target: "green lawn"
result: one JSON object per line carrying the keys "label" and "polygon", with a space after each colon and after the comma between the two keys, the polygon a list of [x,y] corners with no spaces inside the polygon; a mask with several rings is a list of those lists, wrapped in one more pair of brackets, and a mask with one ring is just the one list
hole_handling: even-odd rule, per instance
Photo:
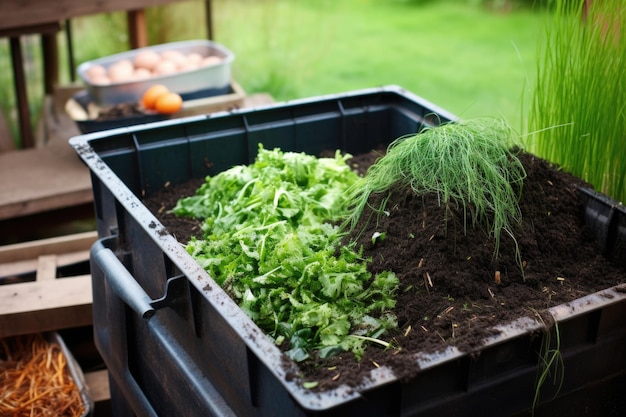
{"label": "green lawn", "polygon": [[[528,79],[534,72],[541,17],[529,10],[517,10],[511,13],[494,12],[462,1],[392,1],[359,0],[355,1],[299,1],[297,7],[291,2],[262,1],[258,3],[244,2],[216,2],[217,17],[216,38],[237,52],[236,78],[251,92],[269,90],[280,100],[390,84],[397,84],[462,117],[502,115],[516,128],[520,128],[522,104],[521,96]],[[253,38],[243,33],[257,33]]]}
{"label": "green lawn", "polygon": [[[491,115],[504,117],[517,129],[521,130],[522,94],[534,72],[541,14],[521,7],[507,13],[476,5],[475,0],[213,0],[215,40],[230,48],[237,55],[233,67],[234,77],[248,93],[269,92],[279,101],[391,84],[397,84],[462,117]],[[82,18],[73,20],[75,63],[126,50],[124,14],[116,14]],[[190,1],[148,11],[151,42],[156,43],[206,37],[202,2]],[[11,119],[14,102],[9,65],[8,42],[0,41],[0,74],[0,97],[5,114]],[[36,82],[41,75],[36,73],[39,66],[35,63],[32,77]],[[67,80],[67,69],[60,72]],[[60,62],[65,65],[66,59],[62,55]],[[32,89],[37,93],[41,86]]]}

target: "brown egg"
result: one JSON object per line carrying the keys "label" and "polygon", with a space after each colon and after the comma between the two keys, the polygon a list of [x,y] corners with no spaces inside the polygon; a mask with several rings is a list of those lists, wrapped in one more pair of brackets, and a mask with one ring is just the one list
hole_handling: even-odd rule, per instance
{"label": "brown egg", "polygon": [[155,67],[154,72],[155,75],[166,75],[174,73],[177,71],[177,66],[174,62],[167,60],[163,60]]}
{"label": "brown egg", "polygon": [[134,68],[130,60],[122,60],[115,63],[109,67],[108,72],[108,76],[112,82],[116,83],[120,82],[124,82],[132,78]]}
{"label": "brown egg", "polygon": [[217,64],[221,62],[222,60],[220,57],[216,56],[208,56],[202,60],[202,66],[216,65]]}
{"label": "brown egg", "polygon": [[103,75],[98,75],[94,76],[89,79],[92,84],[101,85],[106,85],[111,83],[110,79],[105,75],[107,74],[101,74]]}
{"label": "brown egg", "polygon": [[107,70],[101,65],[95,65],[88,67],[88,68],[85,73],[86,76],[92,83],[94,79],[95,79],[103,77],[106,77],[107,74]]}
{"label": "brown egg", "polygon": [[151,72],[158,64],[161,60],[159,54],[152,50],[143,50],[138,53],[135,57],[133,61],[135,68],[141,68],[146,69]]}
{"label": "brown egg", "polygon": [[178,66],[187,59],[185,57],[181,52],[174,50],[167,50],[161,53],[161,58],[162,60],[166,60],[172,62],[177,66]]}
{"label": "brown egg", "polygon": [[176,68],[180,71],[189,71],[197,69],[199,67],[199,63],[193,62],[192,62],[188,60],[183,62]]}
{"label": "brown egg", "polygon": [[137,68],[133,73],[132,78],[136,80],[144,80],[149,78],[152,77],[152,72],[149,70],[145,68]]}
{"label": "brown egg", "polygon": [[186,58],[187,58],[187,62],[195,63],[196,64],[200,64],[203,58],[201,54],[193,52],[189,54],[188,54]]}

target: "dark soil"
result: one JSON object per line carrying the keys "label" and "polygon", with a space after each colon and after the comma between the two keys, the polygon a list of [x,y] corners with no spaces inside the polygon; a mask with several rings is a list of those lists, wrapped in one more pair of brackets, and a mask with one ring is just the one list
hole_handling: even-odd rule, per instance
{"label": "dark soil", "polygon": [[144,116],[148,114],[142,109],[138,103],[120,103],[115,105],[114,105],[100,109],[98,113],[97,121],[102,121],[115,120],[120,118],[131,117]]}
{"label": "dark soil", "polygon": [[[392,352],[372,346],[358,364],[347,353],[322,364],[312,361],[302,367],[308,379],[320,381],[319,389],[326,389],[342,383],[356,384],[377,365],[391,367],[399,378],[408,377],[417,371],[415,361],[407,361],[406,356],[420,352],[436,352],[451,344],[466,352],[475,352],[494,325],[509,322],[523,315],[535,315],[545,309],[618,284],[626,283],[626,272],[598,254],[592,233],[583,225],[581,205],[577,188],[588,185],[541,159],[523,152],[520,157],[527,173],[520,204],[523,219],[514,231],[522,258],[522,265],[516,260],[515,241],[503,234],[498,258],[494,259],[494,242],[484,229],[464,227],[464,213],[453,206],[441,207],[436,195],[418,196],[399,189],[393,192],[387,206],[390,215],[368,224],[361,240],[367,256],[372,258],[371,271],[393,270],[400,278],[401,285],[395,311],[399,326],[397,334],[385,335],[398,348]],[[145,202],[172,234],[182,243],[200,230],[196,220],[176,218],[168,212],[180,197],[193,194],[202,180],[165,189]],[[354,158],[353,166],[365,169],[379,153]],[[372,245],[371,236],[374,231],[385,232],[387,238]]]}

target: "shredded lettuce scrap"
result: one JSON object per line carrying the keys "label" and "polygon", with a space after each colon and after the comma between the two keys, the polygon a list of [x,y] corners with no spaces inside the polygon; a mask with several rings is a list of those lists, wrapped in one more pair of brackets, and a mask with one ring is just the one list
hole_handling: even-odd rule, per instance
{"label": "shredded lettuce scrap", "polygon": [[319,158],[302,153],[267,150],[261,146],[254,164],[237,166],[206,179],[195,195],[181,199],[173,210],[175,214],[203,219],[203,239],[193,238],[185,247],[210,275],[277,344],[289,343],[288,355],[297,362],[307,359],[313,351],[324,358],[342,351],[352,351],[358,359],[363,355],[366,341],[375,341],[388,329],[397,327],[395,316],[390,312],[395,304],[394,294],[399,281],[393,272],[385,272],[372,277],[367,268],[368,259],[364,259],[360,251],[340,243],[343,235],[337,224],[346,218],[346,190],[359,178],[346,163],[347,156],[336,153],[335,158]]}

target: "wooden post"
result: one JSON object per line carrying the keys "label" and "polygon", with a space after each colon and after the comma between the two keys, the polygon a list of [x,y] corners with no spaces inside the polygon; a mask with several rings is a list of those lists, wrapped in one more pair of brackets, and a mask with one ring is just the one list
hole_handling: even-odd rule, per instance
{"label": "wooden post", "polygon": [[0,153],[14,150],[15,148],[13,139],[13,135],[12,135],[1,108],[0,109]]}
{"label": "wooden post", "polygon": [[[28,102],[27,87],[21,45],[21,36],[29,34],[37,34],[48,38],[41,43],[50,51],[51,42],[54,42],[54,38],[60,27],[58,22],[34,25],[34,26],[0,29],[0,37],[5,37],[9,38],[16,100],[17,101],[18,121],[20,132],[22,148],[32,148],[35,144],[34,135],[31,123],[31,116]],[[49,70],[50,66],[46,66],[46,71],[52,74],[44,74],[45,77],[53,77],[58,76],[57,69]],[[54,85],[52,78],[46,78],[46,81]],[[56,56],[56,49],[53,54]]]}
{"label": "wooden post", "polygon": [[210,0],[205,0],[205,13],[206,17],[207,33],[207,38],[210,40],[214,40],[213,27],[212,5],[212,1]]}
{"label": "wooden post", "polygon": [[127,11],[127,17],[129,37],[130,45],[131,49],[134,49],[144,47],[148,45],[146,24],[145,17],[145,13],[143,9]]}
{"label": "wooden post", "polygon": [[67,49],[68,57],[69,77],[72,84],[76,80],[75,63],[73,48],[73,40],[71,20],[67,19],[65,23],[65,34]]}
{"label": "wooden post", "polygon": [[51,95],[54,91],[55,86],[58,84],[59,78],[58,48],[56,40],[56,34],[50,34],[46,33],[41,35],[41,39],[43,62],[44,92],[45,95]]}
{"label": "wooden post", "polygon": [[30,113],[27,96],[26,84],[22,58],[21,42],[19,37],[10,37],[10,45],[14,79],[15,92],[17,103],[19,121],[18,121],[21,137],[21,148],[30,148],[34,147],[34,141],[33,130],[30,121]]}

